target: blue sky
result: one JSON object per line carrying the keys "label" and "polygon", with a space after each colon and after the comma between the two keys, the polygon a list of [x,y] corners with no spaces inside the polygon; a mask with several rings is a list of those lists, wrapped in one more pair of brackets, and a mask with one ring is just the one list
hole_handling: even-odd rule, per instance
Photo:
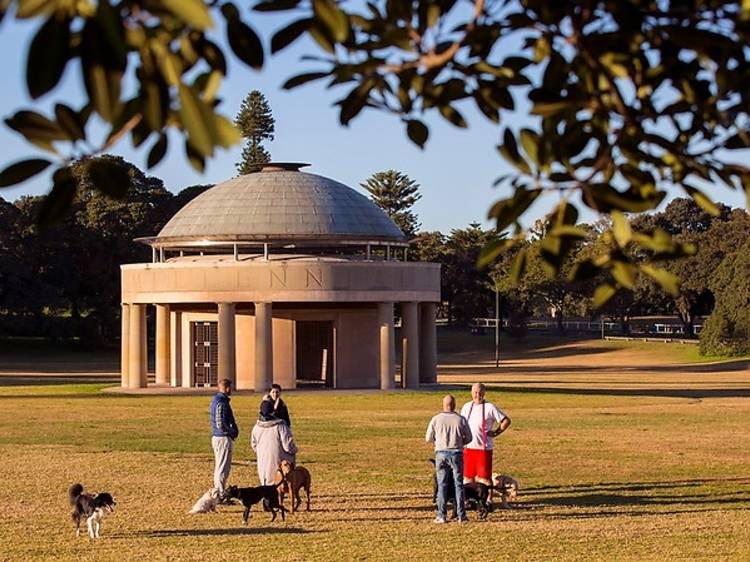
{"label": "blue sky", "polygon": [[[258,89],[268,97],[276,122],[276,140],[267,145],[273,160],[310,162],[306,171],[333,178],[361,191],[359,184],[376,171],[395,169],[407,174],[421,185],[422,199],[414,206],[424,230],[450,231],[476,221],[489,225],[484,219],[492,201],[509,193],[507,189],[492,187],[494,180],[510,170],[496,151],[502,125],[509,122],[516,126],[522,124],[522,117],[514,117],[498,126],[481,117],[470,104],[459,107],[469,122],[469,129],[458,129],[437,115],[425,118],[430,127],[430,138],[425,149],[421,150],[406,138],[404,127],[398,118],[371,110],[363,112],[346,128],[339,125],[337,108],[331,106],[346,90],[326,90],[322,84],[309,84],[288,92],[280,89],[285,80],[295,74],[316,69],[314,63],[299,61],[303,54],[321,54],[307,39],[299,41],[280,55],[267,57],[264,71],[257,73],[230,58],[230,72],[221,89],[223,114],[234,117],[247,91]],[[0,58],[0,75],[5,78],[0,94],[3,119],[21,108],[34,107],[47,113],[56,101],[62,100],[74,107],[80,107],[82,99],[78,69],[69,64],[60,86],[33,105],[25,88],[25,52],[38,22],[19,24],[6,18],[0,29],[0,47],[5,55]],[[192,184],[217,183],[233,176],[241,147],[219,152],[208,164],[204,175],[195,172],[185,160],[180,139],[174,135],[167,158],[147,173],[160,177],[169,190],[176,192]],[[3,125],[0,129],[0,142],[3,149],[0,166],[41,153]],[[285,18],[245,12],[245,17],[268,45],[272,32],[280,27]],[[49,175],[14,188],[0,190],[0,196],[11,201],[22,195],[44,193],[50,188]],[[111,150],[144,169],[148,149],[135,152],[127,139]],[[718,188],[713,197],[733,206],[744,206],[742,194]],[[535,205],[525,216],[524,223],[530,223],[554,203],[549,197]],[[584,214],[581,219],[590,220],[594,215]],[[215,35],[224,35],[222,26]]]}

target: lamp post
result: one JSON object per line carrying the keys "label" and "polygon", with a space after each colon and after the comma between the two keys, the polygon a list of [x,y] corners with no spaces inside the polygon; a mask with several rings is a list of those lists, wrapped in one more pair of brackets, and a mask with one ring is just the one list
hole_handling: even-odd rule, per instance
{"label": "lamp post", "polygon": [[499,366],[499,339],[500,319],[499,296],[499,292],[497,284],[494,285],[495,297],[495,360],[496,368],[500,367]]}

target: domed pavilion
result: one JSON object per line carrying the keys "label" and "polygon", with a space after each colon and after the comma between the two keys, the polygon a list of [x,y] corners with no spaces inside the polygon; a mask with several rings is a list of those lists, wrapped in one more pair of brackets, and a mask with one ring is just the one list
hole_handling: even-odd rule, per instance
{"label": "domed pavilion", "polygon": [[[305,164],[268,164],[260,172],[231,179],[205,191],[180,209],[156,236],[137,240],[152,247],[152,263],[122,264],[122,386],[133,389],[147,387],[146,306],[155,305],[155,381],[158,386],[187,387],[215,386],[219,379],[231,379],[238,390],[266,391],[273,381],[285,388],[312,386],[335,388],[395,388],[396,344],[402,347],[401,386],[411,388],[436,381],[436,305],[440,299],[439,264],[407,261],[408,241],[389,217],[361,193],[329,178],[299,171]],[[402,325],[398,343],[394,334],[394,303],[400,303]]]}

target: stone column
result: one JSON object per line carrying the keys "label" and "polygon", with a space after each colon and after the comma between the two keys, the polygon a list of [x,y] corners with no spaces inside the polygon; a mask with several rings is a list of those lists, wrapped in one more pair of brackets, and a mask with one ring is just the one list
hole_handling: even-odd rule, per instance
{"label": "stone column", "polygon": [[129,385],[129,349],[130,305],[122,302],[121,309],[121,386],[126,389]]}
{"label": "stone column", "polygon": [[419,388],[420,377],[419,334],[418,307],[417,302],[401,302],[402,320],[401,334],[402,356],[402,387],[412,389]]}
{"label": "stone column", "polygon": [[234,389],[236,381],[236,351],[235,340],[236,336],[235,319],[235,303],[218,303],[218,380],[227,379],[231,381]]}
{"label": "stone column", "polygon": [[170,305],[156,304],[156,322],[155,345],[155,384],[170,385],[170,343],[171,338],[170,329]]}
{"label": "stone column", "polygon": [[420,383],[433,384],[437,382],[437,353],[436,320],[436,303],[425,302],[420,304]]}
{"label": "stone column", "polygon": [[143,388],[147,386],[146,351],[146,323],[145,304],[131,304],[129,318],[129,342],[128,387],[132,389]]}
{"label": "stone column", "polygon": [[182,312],[173,310],[170,310],[170,383],[172,387],[182,387]]}
{"label": "stone column", "polygon": [[273,345],[272,322],[272,303],[255,303],[255,365],[254,386],[255,392],[266,392],[273,382]]}
{"label": "stone column", "polygon": [[393,303],[388,302],[386,303],[378,303],[379,350],[379,367],[381,390],[389,390],[394,388],[395,384],[395,339],[393,319]]}

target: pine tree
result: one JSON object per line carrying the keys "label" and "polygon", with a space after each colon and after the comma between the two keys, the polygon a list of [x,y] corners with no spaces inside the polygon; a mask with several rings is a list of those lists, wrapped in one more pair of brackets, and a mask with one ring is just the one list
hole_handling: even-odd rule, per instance
{"label": "pine tree", "polygon": [[265,140],[274,140],[275,122],[268,102],[264,95],[258,90],[253,90],[245,98],[235,119],[235,123],[246,142],[243,148],[241,161],[235,164],[240,175],[248,174],[259,171],[262,165],[270,161],[270,154],[262,144]]}
{"label": "pine tree", "polygon": [[420,226],[417,215],[410,209],[421,197],[419,190],[420,185],[405,174],[392,170],[387,171],[374,173],[368,180],[360,185],[369,192],[373,202],[387,213],[407,237],[411,238],[415,235]]}

